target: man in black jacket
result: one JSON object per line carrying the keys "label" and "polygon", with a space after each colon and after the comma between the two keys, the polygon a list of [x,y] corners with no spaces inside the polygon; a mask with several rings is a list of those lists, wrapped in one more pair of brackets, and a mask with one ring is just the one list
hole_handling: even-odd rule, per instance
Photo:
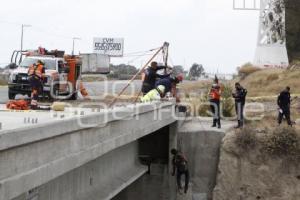
{"label": "man in black jacket", "polygon": [[157,74],[157,71],[163,69],[167,67],[165,66],[158,66],[157,62],[152,62],[150,67],[149,67],[145,70],[143,79],[142,88],[142,92],[144,95],[148,93],[151,90],[155,88],[155,83],[157,78],[165,78],[170,76],[170,74],[162,75]]}
{"label": "man in black jacket", "polygon": [[234,128],[239,128],[243,127],[244,122],[244,118],[243,113],[246,99],[247,91],[247,90],[240,85],[241,84],[237,82],[236,84],[235,82],[235,93],[232,94],[232,95],[235,100],[235,108],[237,116],[238,121],[238,125]]}
{"label": "man in black jacket", "polygon": [[292,123],[290,117],[290,105],[291,101],[290,92],[290,87],[286,87],[286,89],[282,91],[279,95],[277,99],[277,103],[279,107],[278,124],[280,125],[282,121],[283,117],[284,115],[287,121],[288,125],[292,126]]}

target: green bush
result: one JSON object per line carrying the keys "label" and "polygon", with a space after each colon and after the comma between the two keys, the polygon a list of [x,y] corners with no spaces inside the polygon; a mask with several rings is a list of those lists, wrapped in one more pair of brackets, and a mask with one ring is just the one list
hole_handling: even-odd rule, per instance
{"label": "green bush", "polygon": [[232,97],[232,87],[229,84],[225,85],[224,85],[222,93],[222,106],[223,116],[226,117],[232,117],[233,115],[232,111],[233,113],[234,103]]}
{"label": "green bush", "polygon": [[209,94],[211,86],[210,85],[206,85],[205,87],[205,91],[203,96],[202,96],[200,100],[200,104],[198,105],[197,106],[197,112],[198,116],[206,117],[210,117],[212,115],[208,114],[210,113]]}

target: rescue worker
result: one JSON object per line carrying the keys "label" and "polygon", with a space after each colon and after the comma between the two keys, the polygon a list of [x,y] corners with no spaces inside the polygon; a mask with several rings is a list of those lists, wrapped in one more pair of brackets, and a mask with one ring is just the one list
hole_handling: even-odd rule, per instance
{"label": "rescue worker", "polygon": [[37,109],[38,107],[37,103],[39,94],[42,92],[43,87],[43,83],[45,75],[45,70],[44,63],[40,60],[38,60],[37,63],[30,66],[28,71],[29,81],[32,90],[31,95],[31,103],[30,105],[31,109]]}
{"label": "rescue worker", "polygon": [[160,79],[156,81],[155,86],[156,88],[159,85],[163,85],[165,87],[165,91],[162,97],[163,98],[169,92],[170,92],[172,97],[176,98],[176,102],[180,102],[180,100],[178,96],[177,95],[177,87],[176,89],[177,84],[178,84],[183,81],[183,77],[182,75],[178,75],[178,76],[174,78],[172,77],[168,77]]}
{"label": "rescue worker", "polygon": [[182,190],[181,178],[183,174],[185,177],[185,182],[184,193],[187,193],[189,184],[190,177],[188,167],[188,162],[184,155],[182,153],[175,149],[173,149],[172,148],[171,153],[173,156],[172,163],[173,167],[172,176],[175,176],[175,172],[176,174],[177,186],[179,190],[180,194]]}
{"label": "rescue worker", "polygon": [[236,84],[235,82],[235,91],[232,95],[235,100],[235,108],[237,116],[238,124],[235,128],[239,128],[243,127],[244,123],[244,118],[243,113],[246,99],[247,91],[247,90],[240,85],[241,84],[237,82]]}
{"label": "rescue worker", "polygon": [[158,100],[160,100],[163,96],[165,92],[165,86],[161,85],[160,85],[155,88],[149,91],[147,94],[142,97],[141,96],[141,101],[144,102],[148,102]]}
{"label": "rescue worker", "polygon": [[290,87],[287,86],[285,90],[282,91],[279,95],[277,99],[277,103],[279,107],[278,124],[280,125],[282,121],[284,115],[285,119],[286,118],[288,125],[292,126],[292,123],[290,117],[290,105],[291,101],[290,92]]}
{"label": "rescue worker", "polygon": [[170,76],[170,74],[162,75],[157,74],[157,71],[163,69],[167,67],[165,66],[158,66],[157,62],[152,62],[150,67],[149,67],[144,71],[142,79],[143,83],[142,84],[142,91],[143,95],[147,94],[149,91],[155,88],[155,83],[157,78],[165,78]]}
{"label": "rescue worker", "polygon": [[216,127],[217,126],[220,130],[221,126],[220,109],[220,97],[221,99],[220,90],[220,86],[218,84],[214,83],[210,91],[209,96],[210,107],[213,114],[213,123],[212,127]]}

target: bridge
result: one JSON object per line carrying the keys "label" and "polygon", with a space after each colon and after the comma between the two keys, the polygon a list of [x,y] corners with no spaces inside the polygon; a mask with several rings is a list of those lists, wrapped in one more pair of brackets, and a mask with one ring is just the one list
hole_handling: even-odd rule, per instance
{"label": "bridge", "polygon": [[[5,115],[1,115],[0,150],[0,200],[86,200],[105,200],[124,195],[124,190],[132,190],[136,192],[134,197],[141,195],[147,196],[152,193],[150,188],[159,187],[164,199],[175,199],[176,192],[175,180],[170,174],[170,149],[175,148],[184,141],[188,144],[194,141],[195,145],[204,155],[194,154],[191,158],[192,162],[202,162],[208,165],[191,169],[192,173],[201,174],[203,179],[198,186],[203,193],[212,191],[215,178],[218,159],[218,147],[226,129],[215,132],[204,127],[208,127],[208,123],[204,126],[197,122],[190,131],[194,134],[203,131],[198,143],[195,139],[198,134],[188,136],[189,126],[184,127],[181,132],[185,137],[178,135],[179,127],[182,122],[175,110],[175,102],[155,102],[154,103],[123,106],[110,109],[80,108],[70,108],[63,112],[39,112],[35,111],[25,112],[5,112]],[[194,151],[191,145],[186,145],[186,153]],[[137,188],[132,186],[136,181],[140,181]],[[156,198],[152,196],[144,199],[151,199]],[[149,192],[145,192],[145,188],[149,188]],[[147,173],[154,174],[151,178]],[[195,179],[199,179],[199,176],[195,175]],[[155,179],[157,184],[152,184]],[[148,178],[148,182],[142,181]]]}
{"label": "bridge", "polygon": [[[75,110],[62,113],[53,113],[45,112],[33,113],[21,112],[15,113],[7,112],[5,116],[1,115],[2,129],[0,136],[0,200],[17,199],[55,199],[59,200],[76,199],[110,199],[148,171],[148,167],[139,161],[139,155],[146,155],[164,162],[168,163],[168,157],[169,149],[176,147],[176,120],[172,115],[175,104],[166,102],[161,104],[159,103],[134,105],[105,110],[91,110],[87,109],[79,111]],[[10,129],[12,122],[17,125]],[[27,116],[31,116],[30,120]]]}

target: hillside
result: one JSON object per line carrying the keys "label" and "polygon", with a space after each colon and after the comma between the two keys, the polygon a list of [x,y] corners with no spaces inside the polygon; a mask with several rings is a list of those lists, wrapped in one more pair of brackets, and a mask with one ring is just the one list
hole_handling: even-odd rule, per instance
{"label": "hillside", "polygon": [[251,127],[239,132],[231,132],[226,135],[222,143],[217,183],[214,192],[214,200],[299,200],[300,192],[300,176],[299,172],[300,168],[299,161],[300,157],[300,138],[299,131],[291,128],[283,127],[274,129],[266,128],[259,129]]}
{"label": "hillside", "polygon": [[260,70],[250,74],[240,81],[240,82],[244,87],[248,89],[248,96],[252,97],[263,96],[272,96],[276,95],[287,86],[291,86],[291,93],[294,94],[300,94],[300,70],[294,70],[274,69],[263,69],[265,70]]}

